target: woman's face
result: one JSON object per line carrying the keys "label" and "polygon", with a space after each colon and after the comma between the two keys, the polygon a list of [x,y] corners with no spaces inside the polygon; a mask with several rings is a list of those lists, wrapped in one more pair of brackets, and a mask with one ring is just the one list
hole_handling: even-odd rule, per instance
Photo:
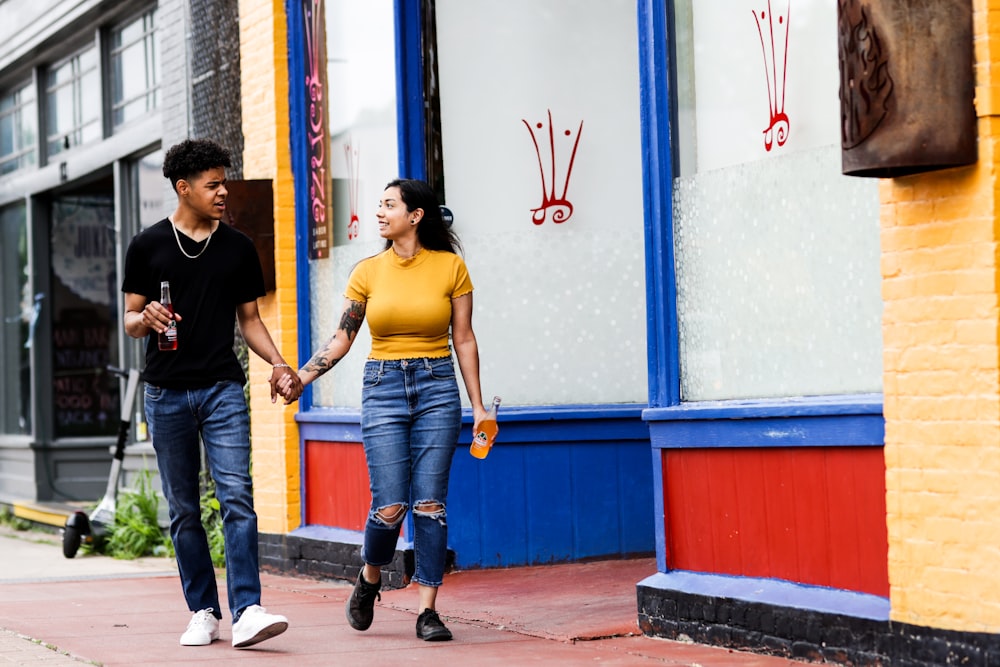
{"label": "woman's face", "polygon": [[385,190],[376,213],[378,219],[379,233],[383,238],[395,241],[412,234],[416,235],[416,224],[412,224],[420,218],[421,210],[408,211],[398,187],[394,186]]}

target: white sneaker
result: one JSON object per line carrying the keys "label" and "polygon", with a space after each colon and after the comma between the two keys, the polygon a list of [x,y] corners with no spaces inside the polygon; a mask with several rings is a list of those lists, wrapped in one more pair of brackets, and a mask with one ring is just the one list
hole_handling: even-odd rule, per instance
{"label": "white sneaker", "polygon": [[213,608],[207,608],[194,613],[185,631],[180,638],[180,644],[184,646],[201,646],[208,645],[219,638],[219,620],[213,614]]}
{"label": "white sneaker", "polygon": [[270,614],[263,608],[258,605],[252,605],[244,610],[239,619],[232,627],[232,645],[236,648],[248,647],[283,633],[288,627],[287,618],[281,615]]}

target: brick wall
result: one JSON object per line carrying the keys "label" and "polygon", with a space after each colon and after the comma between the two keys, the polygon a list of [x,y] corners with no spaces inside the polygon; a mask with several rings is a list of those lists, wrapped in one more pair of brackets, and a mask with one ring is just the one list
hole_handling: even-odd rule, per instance
{"label": "brick wall", "polygon": [[[294,194],[290,160],[285,7],[280,0],[240,0],[241,97],[244,141],[243,168],[246,179],[272,179],[274,183],[276,290],[259,301],[262,317],[287,363],[297,368],[297,325]],[[299,438],[294,416],[297,406],[284,406],[280,398],[275,406],[271,404],[268,383],[272,367],[250,354],[251,418],[255,499],[260,531],[264,533],[285,533],[297,527],[300,522]]]}
{"label": "brick wall", "polygon": [[996,173],[1000,75],[993,53],[1000,53],[1000,2],[974,1],[979,163],[972,166],[881,182],[881,226],[883,293],[885,455],[887,470],[887,512],[892,620],[921,626],[975,632],[1000,632],[1000,548],[995,537],[1000,531],[1000,347],[998,343],[998,285]]}

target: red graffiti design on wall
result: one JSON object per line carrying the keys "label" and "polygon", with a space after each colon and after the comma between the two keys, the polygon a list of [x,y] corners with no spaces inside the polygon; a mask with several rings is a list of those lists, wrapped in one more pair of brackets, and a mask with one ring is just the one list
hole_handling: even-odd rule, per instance
{"label": "red graffiti design on wall", "polygon": [[530,134],[535,148],[539,169],[542,191],[542,200],[540,206],[532,210],[532,220],[535,225],[541,225],[546,219],[550,210],[552,211],[552,219],[554,223],[564,223],[572,216],[573,206],[567,198],[569,183],[577,150],[582,132],[583,121],[581,120],[574,139],[572,131],[567,129],[561,135],[573,141],[562,184],[562,195],[556,196],[557,166],[557,154],[556,139],[551,110],[548,110],[548,153],[547,157],[549,161],[547,178],[543,155],[536,129],[541,135],[546,127],[543,122],[537,122],[533,127],[527,120],[522,119]]}
{"label": "red graffiti design on wall", "polygon": [[350,221],[348,225],[348,239],[352,240],[358,237],[359,231],[358,200],[360,151],[351,142],[347,142],[344,147],[348,176],[348,187],[350,214]]}
{"label": "red graffiti design on wall", "polygon": [[[789,29],[789,13],[791,0],[787,3],[784,15],[774,16],[770,0],[768,0],[767,10],[754,11],[753,15],[757,25],[764,61],[764,67],[767,84],[770,110],[769,126],[763,131],[765,149],[770,152],[775,142],[782,147],[787,140],[790,126],[788,117],[785,112],[785,95]],[[781,62],[777,51],[777,41],[781,41]],[[775,19],[778,25],[776,34]]]}

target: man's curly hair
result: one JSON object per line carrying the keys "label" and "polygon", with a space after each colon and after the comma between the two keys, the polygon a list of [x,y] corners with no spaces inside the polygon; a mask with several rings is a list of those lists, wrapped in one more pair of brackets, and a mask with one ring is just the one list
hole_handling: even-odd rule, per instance
{"label": "man's curly hair", "polygon": [[207,170],[219,167],[227,168],[231,166],[230,152],[212,140],[204,139],[188,139],[171,147],[165,155],[162,168],[163,175],[170,180],[175,190],[178,180],[188,180]]}

